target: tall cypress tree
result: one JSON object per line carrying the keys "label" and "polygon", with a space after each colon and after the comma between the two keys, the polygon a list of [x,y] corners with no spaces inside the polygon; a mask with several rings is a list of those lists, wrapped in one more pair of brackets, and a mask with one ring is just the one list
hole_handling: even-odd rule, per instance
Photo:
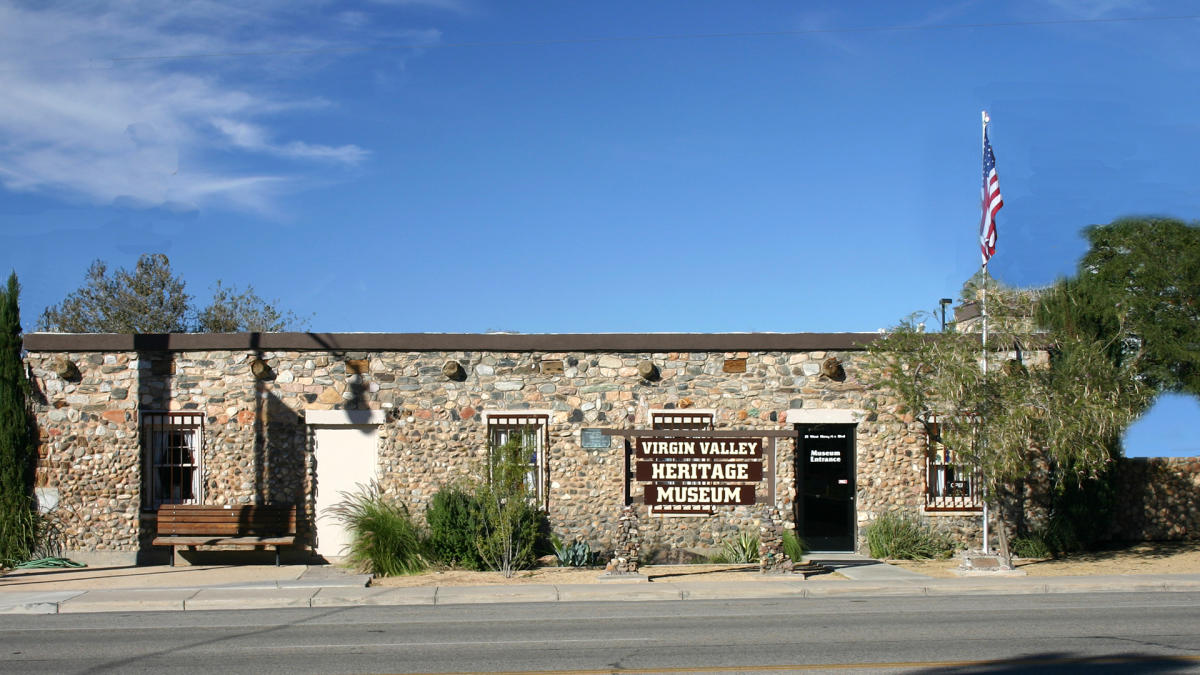
{"label": "tall cypress tree", "polygon": [[36,521],[32,496],[32,481],[34,465],[35,441],[28,404],[30,390],[21,356],[22,343],[19,310],[19,285],[14,272],[9,278],[5,289],[0,289],[0,566],[10,566],[26,560],[32,555],[37,540]]}

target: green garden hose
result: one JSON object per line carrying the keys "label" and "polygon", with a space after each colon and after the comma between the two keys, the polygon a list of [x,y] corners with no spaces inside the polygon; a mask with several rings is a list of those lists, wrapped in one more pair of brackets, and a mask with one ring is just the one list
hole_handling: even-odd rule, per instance
{"label": "green garden hose", "polygon": [[14,569],[58,568],[82,568],[87,566],[86,564],[77,562],[66,558],[54,557],[44,557],[42,558],[30,560],[16,565]]}

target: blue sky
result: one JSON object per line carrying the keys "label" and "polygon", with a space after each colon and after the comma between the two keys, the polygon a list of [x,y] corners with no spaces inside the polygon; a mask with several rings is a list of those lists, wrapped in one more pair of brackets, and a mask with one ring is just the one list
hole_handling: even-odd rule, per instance
{"label": "blue sky", "polygon": [[[0,260],[21,277],[26,323],[79,286],[91,260],[131,267],[140,253],[165,252],[194,295],[205,300],[216,281],[244,285],[306,317],[312,330],[417,332],[872,331],[952,296],[978,267],[979,111],[987,108],[1004,199],[993,275],[1011,285],[1044,285],[1071,273],[1084,248],[1080,228],[1134,214],[1164,214],[1195,221],[1200,210],[1194,159],[1200,155],[1200,18],[1195,2],[1092,0],[918,3],[756,2],[504,3],[487,0],[200,1],[0,2]],[[1182,398],[1154,411],[1159,420],[1132,433],[1130,454],[1200,454],[1191,426],[1200,418],[1200,405]]]}

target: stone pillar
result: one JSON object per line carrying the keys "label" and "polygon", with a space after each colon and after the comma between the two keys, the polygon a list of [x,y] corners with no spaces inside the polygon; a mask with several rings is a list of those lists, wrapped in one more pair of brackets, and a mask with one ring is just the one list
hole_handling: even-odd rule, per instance
{"label": "stone pillar", "polygon": [[640,547],[640,536],[637,512],[634,506],[625,506],[620,517],[613,559],[607,564],[605,575],[637,575],[639,571]]}
{"label": "stone pillar", "polygon": [[785,524],[781,510],[777,506],[764,506],[764,512],[760,526],[760,544],[759,548],[760,570],[763,574],[776,574],[791,573],[794,568],[794,563],[783,551],[783,533]]}

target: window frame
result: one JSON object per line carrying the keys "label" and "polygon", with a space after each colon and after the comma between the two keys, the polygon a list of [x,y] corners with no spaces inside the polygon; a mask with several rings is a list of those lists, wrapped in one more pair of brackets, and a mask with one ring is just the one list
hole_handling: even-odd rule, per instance
{"label": "window frame", "polygon": [[[143,475],[142,486],[142,509],[149,511],[157,510],[162,504],[204,504],[204,434],[205,414],[198,411],[142,411],[140,415],[140,439]],[[184,471],[190,471],[190,480],[176,480],[169,478],[166,485],[162,485],[160,468],[177,469],[182,477]],[[184,450],[190,453],[191,462],[171,461],[171,450]],[[190,484],[190,496],[185,496],[182,486]]]}
{"label": "window frame", "polygon": [[[926,442],[924,480],[923,492],[925,501],[924,510],[929,513],[946,512],[979,512],[983,511],[982,480],[978,471],[960,462],[954,461],[954,453],[941,442],[939,421],[934,417],[926,425]],[[966,488],[964,492],[956,494],[952,483],[966,483]]]}
{"label": "window frame", "polygon": [[652,430],[713,430],[715,426],[716,409],[650,409],[648,415]]}
{"label": "window frame", "polygon": [[531,430],[534,443],[534,455],[526,474],[527,483],[533,482],[533,502],[540,508],[548,511],[549,493],[549,467],[548,463],[550,410],[494,410],[481,413],[484,423],[489,459],[493,451],[508,441],[512,432],[516,431]]}

